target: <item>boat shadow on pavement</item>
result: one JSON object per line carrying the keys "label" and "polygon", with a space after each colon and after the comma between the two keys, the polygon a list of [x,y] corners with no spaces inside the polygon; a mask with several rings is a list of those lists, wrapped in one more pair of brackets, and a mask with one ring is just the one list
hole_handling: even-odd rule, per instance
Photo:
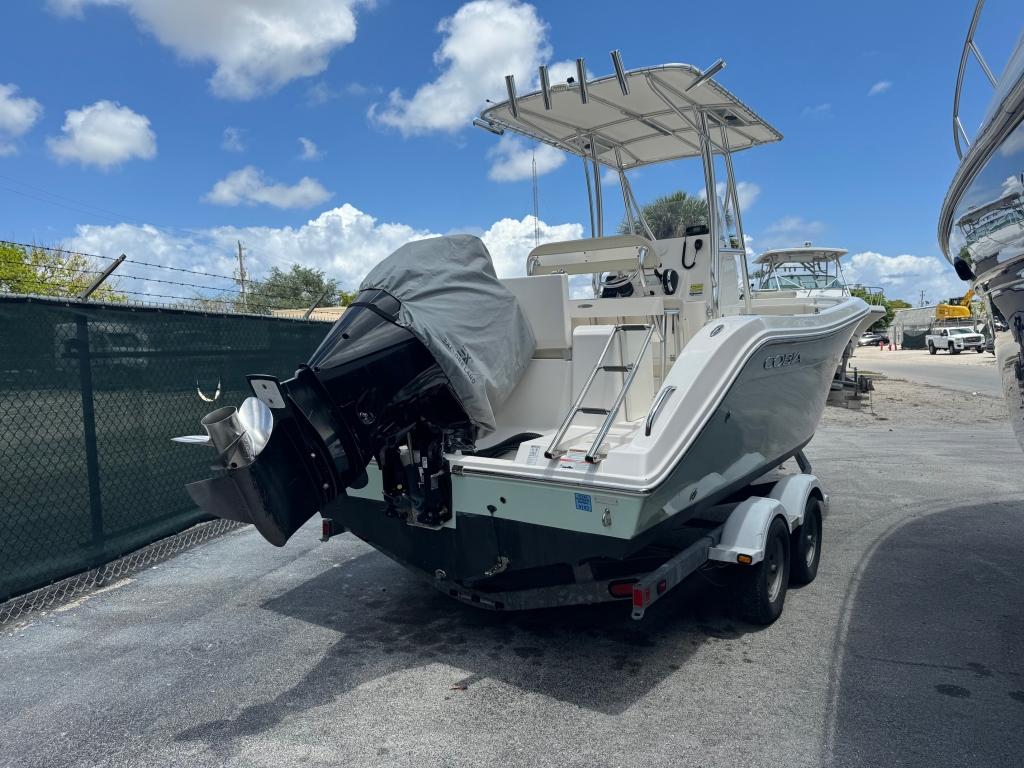
{"label": "boat shadow on pavement", "polygon": [[453,692],[489,679],[605,714],[620,714],[678,669],[705,643],[729,640],[761,629],[733,618],[727,591],[704,575],[697,573],[648,610],[642,623],[631,620],[629,601],[558,609],[497,613],[461,604],[433,589],[377,552],[367,552],[328,570],[303,584],[262,604],[262,608],[334,630],[344,634],[300,681],[271,700],[245,707],[235,718],[204,723],[179,733],[178,740],[201,740],[213,745],[272,729],[287,716],[328,704],[359,685],[408,669],[439,663],[464,672],[451,677]]}
{"label": "boat shadow on pavement", "polygon": [[1024,750],[1024,611],[1021,604],[1024,581],[1024,511],[1020,500],[949,509],[912,520],[889,533],[874,549],[849,608],[845,636],[838,644],[831,699],[837,703],[829,718],[828,766],[948,766],[1017,765]]}

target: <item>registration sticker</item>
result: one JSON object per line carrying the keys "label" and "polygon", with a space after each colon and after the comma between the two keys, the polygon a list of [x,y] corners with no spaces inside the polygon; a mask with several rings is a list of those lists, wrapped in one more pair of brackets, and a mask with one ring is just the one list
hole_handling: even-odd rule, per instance
{"label": "registration sticker", "polygon": [[577,510],[588,512],[592,512],[592,497],[588,494],[575,493],[575,506]]}
{"label": "registration sticker", "polygon": [[689,285],[688,294],[690,296],[695,296],[702,295],[704,291],[704,287],[703,283],[693,283]]}
{"label": "registration sticker", "polygon": [[541,454],[541,447],[538,445],[534,445],[529,447],[526,463],[531,466],[538,465]]}

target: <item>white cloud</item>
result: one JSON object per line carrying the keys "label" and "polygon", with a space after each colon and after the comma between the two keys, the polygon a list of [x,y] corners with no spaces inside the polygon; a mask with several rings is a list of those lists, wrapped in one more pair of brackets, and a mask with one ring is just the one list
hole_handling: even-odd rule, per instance
{"label": "white cloud", "polygon": [[[760,186],[753,182],[745,181],[739,181],[736,185],[737,196],[741,212],[748,210],[754,203],[758,197],[761,191]],[[727,184],[719,181],[716,185],[716,192],[719,198],[724,201],[727,190]],[[706,199],[706,191],[702,188],[697,193],[700,199]]]}
{"label": "white cloud", "polygon": [[221,147],[226,151],[239,153],[244,151],[245,147],[242,138],[242,130],[232,127],[228,127],[224,129]]}
{"label": "white cloud", "polygon": [[[531,214],[520,219],[504,218],[494,223],[480,236],[490,251],[497,274],[501,277],[520,276],[525,275],[526,257],[535,244],[535,219]],[[578,239],[583,236],[583,226],[578,223],[569,223],[550,225],[541,220],[536,220],[541,243]]]}
{"label": "white cloud", "polygon": [[801,112],[801,117],[821,118],[831,116],[831,103],[821,103],[821,104],[810,106],[805,106]]}
{"label": "white cloud", "polygon": [[80,17],[88,6],[103,5],[123,8],[133,16],[139,26],[187,61],[210,61],[216,66],[209,85],[217,96],[236,99],[250,99],[276,90],[294,79],[318,74],[324,71],[334,50],[352,42],[356,35],[356,21],[353,9],[360,0],[305,0],[299,3],[288,0],[174,0],[49,0],[49,7],[60,15]]}
{"label": "white cloud", "polygon": [[15,154],[18,149],[12,140],[24,135],[35,123],[42,113],[42,105],[36,100],[29,97],[20,97],[16,95],[19,89],[16,85],[0,83],[0,156]]}
{"label": "white cloud", "polygon": [[795,232],[810,232],[814,233],[819,232],[823,229],[823,223],[816,221],[808,221],[798,216],[791,216],[784,217],[778,221],[768,226],[765,231],[768,233],[791,234]]}
{"label": "white cloud", "polygon": [[[300,227],[220,227],[173,234],[152,227],[123,224],[112,226],[83,225],[65,244],[69,248],[97,254],[128,253],[133,259],[230,276],[235,266],[236,241],[241,240],[247,248],[247,269],[257,280],[273,266],[285,267],[297,262],[322,270],[348,290],[357,287],[369,269],[405,242],[437,235],[404,224],[382,222],[348,204],[321,213]],[[491,254],[499,276],[525,275],[525,258],[534,245],[534,218],[526,215],[520,220],[506,218],[494,223],[480,234]],[[542,242],[580,238],[583,231],[581,224],[571,223],[550,225],[540,220],[538,224]],[[168,286],[153,282],[140,287],[125,283],[123,287],[153,293],[168,294]],[[232,287],[230,281],[207,278],[210,288],[224,289]],[[136,266],[133,271],[145,277],[161,277],[157,272]],[[196,276],[190,276],[190,281],[201,280]]]}
{"label": "white cloud", "polygon": [[[385,105],[372,104],[369,111],[370,118],[383,125],[396,128],[405,136],[434,131],[453,132],[467,125],[488,97],[501,96],[504,92],[504,75],[514,74],[521,89],[535,77],[537,66],[552,55],[548,39],[548,25],[539,17],[534,6],[512,0],[474,0],[460,7],[453,16],[440,21],[437,31],[443,35],[441,46],[434,52],[434,64],[443,70],[435,80],[419,87],[411,98],[405,98],[398,89],[392,90]],[[558,76],[562,76],[563,65],[559,64]]]}
{"label": "white cloud", "polygon": [[872,251],[865,251],[843,258],[844,274],[849,282],[883,288],[887,298],[904,300],[916,306],[919,300],[920,291],[924,290],[927,302],[932,303],[954,296],[964,294],[967,286],[959,280],[946,260],[937,256],[919,256],[907,254],[888,256]]}
{"label": "white cloud", "polygon": [[52,155],[60,162],[75,161],[85,166],[92,165],[106,170],[134,158],[151,159],[157,155],[156,135],[151,128],[148,118],[114,102],[102,100],[78,110],[67,110],[62,128],[63,135],[47,139],[47,144]]}
{"label": "white cloud", "polygon": [[487,155],[493,160],[488,176],[491,180],[501,182],[517,181],[532,178],[532,161],[536,158],[538,176],[551,172],[561,166],[565,160],[564,154],[551,146],[539,143],[532,145],[512,136],[503,136]]}
{"label": "white cloud", "polygon": [[740,181],[736,185],[736,189],[739,206],[741,211],[745,211],[752,207],[761,192],[760,186],[754,182]]}
{"label": "white cloud", "polygon": [[1024,175],[1020,176],[1013,175],[1006,178],[1001,184],[1002,195],[1009,195],[1015,193],[1020,194],[1024,193]]}
{"label": "white cloud", "polygon": [[265,204],[280,208],[308,208],[321,203],[328,199],[331,194],[315,179],[305,176],[293,185],[279,184],[267,178],[262,171],[253,166],[246,166],[215,183],[212,189],[203,197],[203,201],[219,205],[234,206],[241,204]]}
{"label": "white cloud", "polygon": [[868,92],[868,96],[875,96],[886,92],[892,87],[893,83],[891,81],[883,80],[872,85]]}
{"label": "white cloud", "polygon": [[799,216],[790,215],[784,217],[765,228],[758,237],[758,247],[760,251],[783,247],[793,247],[802,246],[805,242],[813,241],[815,237],[823,232],[825,228],[821,221],[807,220]]}
{"label": "white cloud", "polygon": [[358,82],[350,82],[338,91],[326,82],[322,80],[310,86],[306,92],[306,103],[311,106],[319,106],[343,96],[360,97],[372,92],[378,93],[382,90],[378,87],[371,88]]}
{"label": "white cloud", "polygon": [[321,158],[323,154],[312,140],[301,136],[298,140],[302,149],[300,159],[305,160],[317,160]]}

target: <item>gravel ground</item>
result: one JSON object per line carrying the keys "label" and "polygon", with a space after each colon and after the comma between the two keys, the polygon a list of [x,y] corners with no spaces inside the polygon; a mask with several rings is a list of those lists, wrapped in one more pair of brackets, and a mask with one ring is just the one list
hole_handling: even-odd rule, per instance
{"label": "gravel ground", "polygon": [[837,407],[827,407],[821,422],[822,427],[833,426],[861,427],[870,425],[895,427],[914,426],[941,429],[943,425],[983,425],[998,426],[1007,424],[1008,413],[1005,401],[1001,396],[966,392],[877,375],[873,375],[875,390],[865,397],[861,411]]}
{"label": "gravel ground", "polygon": [[987,353],[964,352],[958,355],[950,355],[942,351],[933,356],[925,350],[880,351],[876,348],[862,347],[857,350],[852,363],[856,367],[878,372],[887,376],[955,390],[1001,396],[1002,392],[1000,377],[996,368],[994,355]]}
{"label": "gravel ground", "polygon": [[622,605],[498,616],[451,602],[348,534],[321,545],[311,525],[284,549],[273,549],[249,529],[223,537],[60,610],[38,615],[0,635],[0,766],[34,766],[862,766],[1016,765],[1024,749],[1024,618],[1020,598],[1024,567],[1018,545],[1024,536],[1021,454],[1000,412],[1000,401],[881,381],[870,413],[830,409],[807,453],[833,498],[818,580],[789,593],[783,617],[767,630],[737,622],[725,595],[702,577],[692,579],[654,607],[642,624],[630,622]]}

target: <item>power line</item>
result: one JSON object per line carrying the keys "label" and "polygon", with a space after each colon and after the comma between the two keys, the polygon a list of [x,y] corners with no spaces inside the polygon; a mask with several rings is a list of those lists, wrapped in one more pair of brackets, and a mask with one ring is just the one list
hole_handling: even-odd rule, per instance
{"label": "power line", "polygon": [[[64,200],[77,206],[84,209],[89,209],[114,220],[129,220],[143,223],[134,217],[124,215],[120,213],[84,202],[56,193],[51,192],[45,189],[6,175],[0,173],[1,178],[48,196]],[[18,194],[28,194],[5,187],[3,188]],[[88,210],[77,211],[87,213]],[[44,202],[51,202],[53,201],[41,200]]]}

